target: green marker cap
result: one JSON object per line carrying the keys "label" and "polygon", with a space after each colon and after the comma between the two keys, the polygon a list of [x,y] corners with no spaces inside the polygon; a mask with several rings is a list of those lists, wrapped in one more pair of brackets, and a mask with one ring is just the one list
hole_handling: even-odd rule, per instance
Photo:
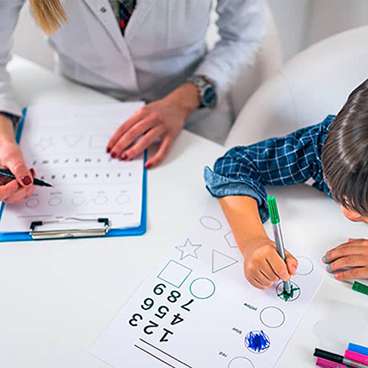
{"label": "green marker cap", "polygon": [[355,281],[352,288],[353,290],[359,292],[363,294],[368,295],[368,286],[359,282]]}
{"label": "green marker cap", "polygon": [[274,196],[268,195],[267,198],[267,203],[270,216],[271,220],[271,223],[275,225],[280,223],[280,219],[278,210],[276,198]]}

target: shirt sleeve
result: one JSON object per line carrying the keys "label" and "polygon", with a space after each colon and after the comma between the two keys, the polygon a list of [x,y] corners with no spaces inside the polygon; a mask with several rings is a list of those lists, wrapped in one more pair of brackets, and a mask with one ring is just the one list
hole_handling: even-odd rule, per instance
{"label": "shirt sleeve", "polygon": [[252,63],[264,37],[266,29],[266,18],[264,4],[264,0],[218,0],[216,11],[218,16],[217,25],[220,39],[215,45],[195,72],[198,75],[204,75],[213,81],[216,85],[219,97],[226,94],[232,81],[236,78],[237,74],[243,65]]}
{"label": "shirt sleeve", "polygon": [[13,115],[21,116],[21,108],[17,103],[13,94],[10,81],[10,76],[6,68],[11,56],[11,50],[13,43],[13,35],[18,19],[20,11],[24,3],[24,0],[14,0],[10,1],[0,1],[0,111],[6,112]]}
{"label": "shirt sleeve", "polygon": [[250,196],[257,201],[260,215],[263,222],[268,219],[268,212],[266,202],[266,185],[281,186],[302,183],[311,178],[316,178],[322,171],[320,158],[322,145],[327,135],[326,127],[330,124],[332,118],[327,118],[323,123],[301,129],[284,137],[270,139],[245,147],[236,147],[230,150],[222,157],[217,160],[212,170],[206,166],[204,174],[207,188],[214,197],[234,196]]}

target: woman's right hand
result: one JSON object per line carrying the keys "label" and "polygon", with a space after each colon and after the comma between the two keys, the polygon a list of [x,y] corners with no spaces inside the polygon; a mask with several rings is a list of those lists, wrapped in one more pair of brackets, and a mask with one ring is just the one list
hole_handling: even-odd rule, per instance
{"label": "woman's right hand", "polygon": [[289,280],[291,276],[295,274],[298,264],[296,258],[286,251],[286,262],[282,260],[277,251],[275,243],[266,237],[257,238],[249,242],[249,240],[246,248],[243,248],[244,262],[244,269],[245,275],[249,282],[256,287],[262,289],[270,288],[276,281],[281,280],[285,281]]}
{"label": "woman's right hand", "polygon": [[33,179],[35,174],[33,169],[29,170],[26,165],[21,151],[18,145],[16,144],[13,131],[12,123],[9,119],[2,115],[0,115],[0,166],[8,169],[15,175],[16,179],[4,185],[0,185],[0,201],[3,201],[7,203],[18,203],[24,200],[32,194],[34,190]]}

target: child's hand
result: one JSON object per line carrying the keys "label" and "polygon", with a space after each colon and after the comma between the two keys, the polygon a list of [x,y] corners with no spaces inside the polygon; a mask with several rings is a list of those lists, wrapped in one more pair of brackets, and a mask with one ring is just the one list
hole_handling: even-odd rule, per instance
{"label": "child's hand", "polygon": [[285,263],[277,252],[276,246],[274,242],[267,238],[258,238],[249,243],[248,242],[246,249],[243,249],[244,261],[244,267],[245,275],[249,282],[254,286],[261,289],[270,288],[274,282],[280,279],[284,281],[288,280],[296,271],[298,263],[296,259],[288,252],[286,252],[287,258]]}
{"label": "child's hand", "polygon": [[328,264],[327,268],[329,272],[334,273],[335,278],[342,281],[357,279],[368,279],[368,240],[364,239],[349,239],[349,241],[327,252],[323,259],[324,262]]}

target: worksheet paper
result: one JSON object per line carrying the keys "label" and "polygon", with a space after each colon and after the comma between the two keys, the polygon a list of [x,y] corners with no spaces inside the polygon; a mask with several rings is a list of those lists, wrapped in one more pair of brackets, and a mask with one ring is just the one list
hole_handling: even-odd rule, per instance
{"label": "worksheet paper", "polygon": [[140,226],[141,219],[144,163],[143,157],[127,162],[112,159],[106,152],[107,143],[115,130],[144,104],[143,103],[116,103],[97,106],[36,106],[29,108],[24,126],[20,144],[28,166],[35,169],[36,177],[52,184],[53,188],[37,187],[34,194],[23,203],[15,205],[7,205],[3,212],[0,225],[0,232],[20,232],[29,231],[31,221],[52,221],[65,218],[96,219],[100,217],[109,218],[113,228],[128,228]]}
{"label": "worksheet paper", "polygon": [[243,260],[227,223],[213,200],[213,208],[204,212],[202,217],[198,218],[193,229],[182,234],[173,245],[172,253],[165,259],[128,302],[92,347],[90,351],[94,356],[116,368],[160,368],[164,367],[183,368],[270,368],[275,366],[300,320],[321,282],[321,271],[312,259],[294,250],[299,262],[297,274],[292,280],[293,296],[287,299],[282,292],[282,283],[277,283],[271,290],[264,291],[254,288],[246,281],[243,271]]}

